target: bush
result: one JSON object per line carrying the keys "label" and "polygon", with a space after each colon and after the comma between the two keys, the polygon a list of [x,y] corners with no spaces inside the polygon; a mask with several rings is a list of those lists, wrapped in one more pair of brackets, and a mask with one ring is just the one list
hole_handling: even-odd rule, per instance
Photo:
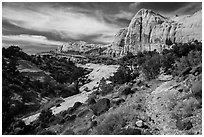
{"label": "bush", "polygon": [[146,59],[146,60],[142,65],[142,69],[148,81],[149,80],[156,78],[160,72],[161,65],[160,60],[160,55],[157,54],[153,55],[153,56]]}
{"label": "bush", "polygon": [[37,135],[58,135],[53,131],[48,130],[45,130],[38,132]]}
{"label": "bush", "polygon": [[75,135],[75,134],[72,129],[67,129],[61,134],[64,135]]}
{"label": "bush", "polygon": [[110,80],[115,84],[123,84],[127,82],[129,82],[136,77],[133,76],[133,73],[129,67],[127,66],[121,66],[117,69],[119,70],[115,73],[114,72],[114,76],[110,77]]}
{"label": "bush", "polygon": [[167,54],[163,54],[161,57],[161,66],[164,70],[165,73],[170,74],[174,68],[175,59],[176,59],[175,55],[172,53],[165,53]]}
{"label": "bush", "polygon": [[181,57],[178,61],[176,61],[175,75],[176,74],[180,74],[185,68],[190,67],[194,67],[200,64],[201,62],[202,64],[202,53],[199,51],[190,51],[188,55],[186,56]]}
{"label": "bush", "polygon": [[54,115],[52,114],[52,110],[48,109],[44,110],[43,110],[40,114],[39,118],[38,118],[41,124],[42,129],[43,128],[48,127],[48,125],[52,122],[51,119],[53,119]]}
{"label": "bush", "polygon": [[100,92],[102,95],[103,96],[109,93],[113,90],[113,85],[111,84],[106,84],[106,81],[103,77],[100,81],[99,85],[99,89],[102,90]]}
{"label": "bush", "polygon": [[114,135],[116,132],[117,131],[121,129],[121,128],[125,126],[125,121],[121,115],[119,114],[109,114],[96,128],[97,132],[97,134],[102,135],[112,135],[110,134]]}
{"label": "bush", "polygon": [[184,101],[177,102],[177,104],[174,109],[173,111],[173,115],[176,119],[180,119],[192,116],[195,110],[198,108],[199,104],[199,103],[195,98],[191,97],[189,99],[185,99]]}
{"label": "bush", "polygon": [[201,103],[202,103],[202,81],[197,81],[192,85],[191,90],[192,92],[194,97]]}

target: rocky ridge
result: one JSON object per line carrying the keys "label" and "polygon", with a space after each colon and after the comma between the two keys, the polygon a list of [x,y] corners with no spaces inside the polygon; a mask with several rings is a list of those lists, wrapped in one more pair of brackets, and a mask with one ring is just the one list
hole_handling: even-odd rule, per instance
{"label": "rocky ridge", "polygon": [[90,50],[102,47],[104,46],[101,44],[90,44],[84,41],[77,41],[75,42],[69,42],[63,45],[58,47],[57,50],[57,52],[61,53],[62,52],[75,51],[82,52],[86,52]]}
{"label": "rocky ridge", "polygon": [[115,38],[110,47],[105,52],[110,55],[113,56],[121,56],[127,53],[128,52],[136,53],[137,51],[150,50],[155,50],[160,51],[165,48],[167,48],[174,43],[185,43],[190,42],[196,40],[201,41],[202,39],[202,11],[199,11],[190,16],[185,16],[170,18],[163,17],[162,15],[156,13],[151,10],[145,9],[140,9],[136,14],[131,21],[128,27],[126,28],[122,28],[115,36]]}

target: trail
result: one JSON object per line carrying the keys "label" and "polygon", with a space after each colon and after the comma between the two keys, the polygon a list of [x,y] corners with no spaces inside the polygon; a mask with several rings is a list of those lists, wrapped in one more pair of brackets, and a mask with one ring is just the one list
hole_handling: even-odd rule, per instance
{"label": "trail", "polygon": [[171,102],[171,97],[173,97],[177,91],[175,88],[178,84],[174,81],[173,80],[171,81],[165,82],[160,85],[152,92],[148,95],[147,94],[146,101],[147,111],[147,115],[153,119],[154,121],[153,125],[158,129],[159,129],[159,134],[162,135],[175,135],[182,134],[182,132],[177,129],[175,123],[176,123],[175,119],[172,119],[172,115],[170,110]]}

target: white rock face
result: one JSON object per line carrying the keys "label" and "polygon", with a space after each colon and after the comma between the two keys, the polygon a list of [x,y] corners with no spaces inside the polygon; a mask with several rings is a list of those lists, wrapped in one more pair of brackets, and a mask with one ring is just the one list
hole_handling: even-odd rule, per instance
{"label": "white rock face", "polygon": [[136,53],[138,51],[148,50],[152,50],[157,49],[155,50],[160,51],[164,48],[173,43],[185,43],[190,42],[196,40],[201,41],[202,39],[202,13],[203,12],[199,11],[194,14],[190,16],[185,16],[177,17],[170,19],[165,17],[150,10],[144,9],[140,9],[136,14],[131,21],[128,27],[124,29],[122,29],[116,34],[116,38],[115,39],[112,43],[111,45],[112,53],[116,52],[117,53],[121,53],[116,55],[119,55],[124,54],[128,52]]}

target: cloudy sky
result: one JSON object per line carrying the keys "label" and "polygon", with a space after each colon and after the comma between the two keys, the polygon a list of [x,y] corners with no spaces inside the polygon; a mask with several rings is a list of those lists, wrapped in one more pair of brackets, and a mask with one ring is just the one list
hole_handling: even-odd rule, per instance
{"label": "cloudy sky", "polygon": [[12,44],[21,46],[26,52],[33,53],[40,51],[44,51],[48,49],[54,49],[58,46],[63,44],[69,41],[74,41],[81,40],[85,41],[89,43],[102,43],[106,44],[111,42],[116,32],[121,28],[128,26],[131,19],[136,13],[139,9],[144,8],[150,9],[165,16],[170,17],[177,15],[186,15],[195,13],[197,11],[202,9],[202,4],[197,2],[198,3],[179,3],[181,2],[173,3],[164,2],[162,3],[154,2],[152,3],[148,2],[126,3],[125,2],[119,3],[114,2],[112,3],[99,3],[81,2],[76,3],[72,2],[66,3],[58,2],[60,3],[30,3],[11,3],[4,2],[2,5],[2,38],[3,46],[7,46]]}

